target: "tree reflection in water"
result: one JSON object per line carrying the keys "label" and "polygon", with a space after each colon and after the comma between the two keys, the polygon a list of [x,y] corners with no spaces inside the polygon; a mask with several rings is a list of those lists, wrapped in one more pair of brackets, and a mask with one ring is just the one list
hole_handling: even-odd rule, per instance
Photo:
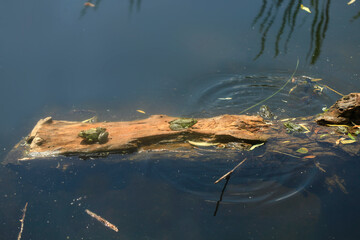
{"label": "tree reflection in water", "polygon": [[[262,6],[258,14],[253,21],[253,26],[259,23],[259,31],[261,34],[261,41],[260,50],[254,59],[258,59],[264,52],[268,33],[279,15],[281,15],[281,24],[277,31],[275,42],[275,57],[279,55],[281,51],[280,48],[280,44],[285,37],[283,49],[286,54],[289,46],[288,45],[298,21],[300,17],[299,12],[302,11],[300,7],[302,2],[301,0],[292,0],[286,1],[282,0],[274,1],[263,0]],[[306,17],[312,18],[310,34],[310,44],[307,55],[307,59],[310,59],[311,64],[315,63],[320,55],[322,44],[325,39],[330,17],[329,14],[330,4],[331,0],[312,0],[310,3],[311,14],[307,14]],[[283,11],[281,7],[287,3]]]}

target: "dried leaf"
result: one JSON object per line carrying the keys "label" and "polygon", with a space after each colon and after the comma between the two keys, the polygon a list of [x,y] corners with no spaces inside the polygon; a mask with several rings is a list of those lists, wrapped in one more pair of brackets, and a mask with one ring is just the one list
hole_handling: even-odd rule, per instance
{"label": "dried leaf", "polygon": [[346,4],[349,5],[353,4],[356,0],[351,0]]}
{"label": "dried leaf", "polygon": [[215,143],[203,142],[196,142],[188,140],[190,141],[188,141],[191,145],[204,147],[211,146],[215,146],[219,145],[219,143]]}
{"label": "dried leaf", "polygon": [[309,13],[311,13],[311,10],[307,7],[302,4],[300,6],[301,9],[308,12]]}
{"label": "dried leaf", "polygon": [[314,155],[309,155],[302,157],[305,159],[309,159],[316,158],[316,156]]}
{"label": "dried leaf", "polygon": [[345,140],[345,138],[343,137],[341,138],[337,140],[336,141],[335,143],[337,144],[335,145],[339,145],[341,141]]}
{"label": "dried leaf", "polygon": [[142,110],[135,110],[138,112],[144,114],[146,114],[146,112]]}
{"label": "dried leaf", "polygon": [[301,148],[299,148],[299,149],[295,151],[302,154],[304,154],[308,153],[308,149],[304,147]]}
{"label": "dried leaf", "polygon": [[96,7],[94,6],[96,5],[90,2],[86,2],[85,1],[84,6],[92,7]]}
{"label": "dried leaf", "polygon": [[265,144],[263,143],[259,143],[261,144],[256,144],[252,146],[249,150],[250,151],[251,151],[256,148],[261,146]]}
{"label": "dried leaf", "polygon": [[343,144],[349,144],[354,143],[357,141],[355,140],[349,139],[351,140],[341,140],[340,142]]}

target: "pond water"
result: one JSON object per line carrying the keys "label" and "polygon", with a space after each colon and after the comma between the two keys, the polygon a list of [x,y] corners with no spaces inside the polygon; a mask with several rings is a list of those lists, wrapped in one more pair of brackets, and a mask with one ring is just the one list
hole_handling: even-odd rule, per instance
{"label": "pond water", "polygon": [[[313,0],[216,1],[212,0],[187,1],[144,1],[138,0],[106,1],[91,1],[95,6],[84,6],[84,1],[34,1],[14,0],[0,2],[0,100],[1,110],[0,161],[4,160],[15,144],[29,133],[39,119],[51,115],[54,119],[81,120],[97,115],[100,121],[121,121],[139,119],[155,114],[188,117],[210,117],[222,114],[238,114],[281,89],[294,72],[299,61],[294,80],[272,98],[265,102],[279,118],[315,115],[331,105],[344,94],[360,91],[360,1],[347,6],[347,1]],[[85,161],[75,157],[36,160],[18,165],[12,164],[0,165],[0,239],[16,239],[20,230],[21,209],[28,203],[21,239],[360,239],[360,186],[359,181],[360,163],[358,158],[339,153],[337,157],[316,158],[326,173],[314,165],[314,161],[300,161],[287,155],[273,154],[261,159],[265,149],[258,148],[250,152],[236,152],[220,155],[210,151],[201,150],[195,155],[168,153],[158,154],[146,152],[126,155],[114,155]],[[221,196],[225,181],[215,185],[214,181],[246,157],[248,161],[236,171],[228,182],[215,216],[216,205]],[[114,232],[86,214],[85,208],[95,212],[118,227],[119,232]],[[309,78],[322,79],[318,82],[299,83]],[[311,14],[301,9],[301,3],[310,8]],[[257,107],[244,112],[256,115]],[[322,90],[313,91],[318,83]],[[138,109],[145,111],[146,115],[139,113]]]}

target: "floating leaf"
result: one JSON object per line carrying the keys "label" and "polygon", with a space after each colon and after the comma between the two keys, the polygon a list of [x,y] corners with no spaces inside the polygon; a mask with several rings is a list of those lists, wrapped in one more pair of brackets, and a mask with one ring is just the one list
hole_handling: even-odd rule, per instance
{"label": "floating leaf", "polygon": [[308,153],[308,149],[304,147],[301,147],[303,148],[299,148],[299,149],[295,151],[300,153],[302,154],[304,154]]}
{"label": "floating leaf", "polygon": [[265,144],[263,143],[259,143],[261,144],[256,144],[252,146],[249,150],[250,151],[251,151],[256,148],[261,146]]}
{"label": "floating leaf", "polygon": [[349,5],[353,4],[356,0],[351,0],[346,4]]}
{"label": "floating leaf", "polygon": [[353,136],[349,133],[348,134],[349,138],[350,138],[355,141],[356,141],[355,137]]}
{"label": "floating leaf", "polygon": [[350,139],[348,140],[341,140],[340,142],[343,144],[349,144],[354,143],[357,141],[355,140]]}
{"label": "floating leaf", "polygon": [[90,2],[86,2],[85,1],[84,6],[92,7],[96,7],[94,6],[96,5]]}
{"label": "floating leaf", "polygon": [[307,7],[302,4],[300,6],[301,9],[308,12],[309,13],[311,13],[311,10]]}
{"label": "floating leaf", "polygon": [[316,156],[314,155],[309,155],[302,157],[305,159],[309,159],[316,158]]}
{"label": "floating leaf", "polygon": [[219,143],[215,143],[203,142],[196,142],[188,140],[190,141],[188,141],[191,145],[204,147],[211,146],[215,146],[219,145]]}
{"label": "floating leaf", "polygon": [[97,116],[93,116],[95,117],[92,117],[81,122],[84,123],[93,123],[97,122]]}
{"label": "floating leaf", "polygon": [[321,81],[323,79],[321,78],[311,78],[311,81],[314,82]]}
{"label": "floating leaf", "polygon": [[135,110],[138,112],[144,114],[146,114],[145,111],[141,110]]}
{"label": "floating leaf", "polygon": [[220,100],[231,100],[233,98],[229,97],[225,97],[227,98],[217,98]]}
{"label": "floating leaf", "polygon": [[291,141],[286,140],[288,141],[284,141],[281,143],[289,143]]}

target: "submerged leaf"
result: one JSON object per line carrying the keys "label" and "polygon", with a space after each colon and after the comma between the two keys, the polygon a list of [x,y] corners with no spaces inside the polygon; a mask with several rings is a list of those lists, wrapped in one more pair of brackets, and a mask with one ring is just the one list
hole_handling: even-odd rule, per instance
{"label": "submerged leaf", "polygon": [[355,140],[350,139],[346,140],[341,140],[340,142],[343,144],[349,144],[354,143],[357,141]]}
{"label": "submerged leaf", "polygon": [[295,152],[298,152],[302,154],[304,154],[308,153],[308,149],[304,147],[300,148]]}
{"label": "submerged leaf", "polygon": [[197,146],[207,147],[208,146],[215,146],[219,145],[219,143],[215,143],[203,142],[198,142],[190,141],[191,140],[187,141],[192,145]]}
{"label": "submerged leaf", "polygon": [[311,10],[307,7],[302,4],[300,6],[301,9],[308,12],[309,13],[311,13]]}

